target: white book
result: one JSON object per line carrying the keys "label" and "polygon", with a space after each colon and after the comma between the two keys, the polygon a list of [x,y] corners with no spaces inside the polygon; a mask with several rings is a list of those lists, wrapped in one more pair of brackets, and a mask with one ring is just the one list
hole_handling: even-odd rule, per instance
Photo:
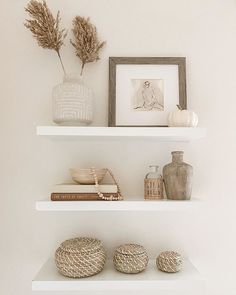
{"label": "white book", "polygon": [[[53,193],[97,193],[97,190],[94,185],[82,185],[74,183],[67,184],[63,183],[65,184],[59,184],[54,186],[53,189]],[[101,193],[117,193],[118,189],[117,190],[117,185],[113,184],[102,184],[98,186]]]}

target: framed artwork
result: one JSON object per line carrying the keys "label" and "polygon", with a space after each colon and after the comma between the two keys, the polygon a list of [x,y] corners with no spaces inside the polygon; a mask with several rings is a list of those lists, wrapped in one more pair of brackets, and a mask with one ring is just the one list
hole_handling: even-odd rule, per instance
{"label": "framed artwork", "polygon": [[142,127],[153,126],[160,127],[167,126],[167,122],[168,114],[175,109],[178,103],[183,109],[187,109],[186,84],[186,62],[184,57],[110,57],[109,62],[109,126],[138,126]]}

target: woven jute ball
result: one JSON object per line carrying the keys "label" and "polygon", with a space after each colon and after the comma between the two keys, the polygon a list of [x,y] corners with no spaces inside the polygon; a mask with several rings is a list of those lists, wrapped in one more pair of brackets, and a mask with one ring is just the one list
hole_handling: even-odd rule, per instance
{"label": "woven jute ball", "polygon": [[156,262],[157,268],[162,271],[170,273],[174,273],[180,271],[182,267],[183,261],[182,263],[182,258],[180,254],[176,252],[172,251],[167,251],[163,252],[157,257]]}
{"label": "woven jute ball", "polygon": [[106,253],[104,248],[100,240],[92,238],[82,237],[70,239],[63,242],[55,252],[55,261],[57,268],[62,275],[69,277],[76,278],[80,278],[92,276],[100,272],[104,267],[106,259]]}
{"label": "woven jute ball", "polygon": [[113,258],[114,265],[116,269],[117,270],[123,273],[134,274],[134,273],[138,273],[146,269],[148,262],[148,256],[146,251],[144,247],[140,245],[134,244],[125,244],[120,246],[116,249],[115,254]]}

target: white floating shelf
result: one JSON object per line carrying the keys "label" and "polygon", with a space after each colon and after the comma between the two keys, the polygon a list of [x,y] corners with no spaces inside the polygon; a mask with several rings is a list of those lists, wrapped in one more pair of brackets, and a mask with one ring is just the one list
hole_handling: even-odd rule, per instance
{"label": "white floating shelf", "polygon": [[183,270],[178,273],[170,274],[159,271],[156,266],[154,260],[149,261],[148,267],[145,271],[138,274],[134,274],[130,275],[121,273],[115,270],[111,261],[108,260],[103,271],[96,275],[88,278],[78,279],[73,279],[62,276],[56,269],[53,259],[49,259],[44,265],[32,282],[32,290],[37,291],[92,291],[139,290],[145,291],[150,290],[158,290],[163,289],[170,290],[195,289],[204,287],[204,282],[199,273],[190,261],[185,260]]}
{"label": "white floating shelf", "polygon": [[36,202],[36,209],[39,211],[176,211],[187,210],[193,208],[195,208],[199,201],[195,199],[193,199],[186,201],[161,200],[154,201],[150,200],[134,200],[112,201],[40,201]]}
{"label": "white floating shelf", "polygon": [[37,126],[37,135],[55,137],[65,137],[69,138],[76,137],[98,137],[102,138],[121,137],[131,137],[129,138],[138,137],[138,138],[147,137],[154,138],[160,141],[187,141],[194,140],[202,138],[206,136],[206,128],[200,128],[164,127],[80,127],[58,126]]}

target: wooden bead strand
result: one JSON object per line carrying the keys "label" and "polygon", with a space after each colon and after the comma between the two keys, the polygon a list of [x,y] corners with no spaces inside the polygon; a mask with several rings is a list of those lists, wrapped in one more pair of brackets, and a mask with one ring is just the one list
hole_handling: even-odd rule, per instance
{"label": "wooden bead strand", "polygon": [[101,194],[100,187],[98,181],[97,175],[96,174],[95,167],[91,167],[90,170],[95,182],[95,186],[98,196],[103,200],[111,201],[116,200],[123,200],[123,196],[121,195],[121,191],[119,186],[112,172],[108,169],[107,170],[107,171],[110,175],[117,187],[118,196],[115,196],[111,194],[109,197],[105,197],[102,192]]}

